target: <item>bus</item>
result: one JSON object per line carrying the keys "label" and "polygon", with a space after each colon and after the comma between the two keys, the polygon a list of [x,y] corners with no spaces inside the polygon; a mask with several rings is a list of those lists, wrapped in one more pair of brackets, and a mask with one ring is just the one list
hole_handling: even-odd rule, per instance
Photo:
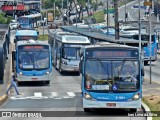
{"label": "bus", "polygon": [[42,15],[41,13],[35,13],[37,14],[32,14],[19,17],[17,21],[19,22],[21,28],[32,28],[39,27],[41,25]]}
{"label": "bus", "polygon": [[[150,60],[150,55],[151,57],[151,61],[156,61],[157,59],[157,49],[158,43],[157,42],[157,38],[156,34],[152,34],[151,37],[151,54],[150,51],[150,44],[149,35],[148,34],[144,34],[144,32],[141,36],[141,40],[144,41],[148,41],[148,43],[147,44],[143,46],[144,54],[144,64],[148,64],[148,63]],[[134,34],[136,35],[132,35],[132,39],[139,40],[139,34]]]}
{"label": "bus", "polygon": [[37,40],[38,39],[38,35],[39,33],[34,29],[21,29],[23,28],[16,30],[15,38],[14,39],[14,43],[18,42],[16,41],[21,41],[26,40],[24,41],[32,39],[34,40]]}
{"label": "bus", "polygon": [[14,74],[15,74],[18,85],[23,82],[34,81],[43,81],[47,84],[50,84],[52,72],[52,62],[50,45],[41,41],[38,41],[31,40],[27,41],[18,41],[17,44],[16,48],[16,52],[12,52],[12,60]]}
{"label": "bus", "polygon": [[108,43],[106,44],[102,42],[98,44],[86,46],[80,50],[81,61],[80,62],[80,71],[82,75],[82,79],[81,86],[82,91],[83,107],[85,112],[89,112],[92,110],[90,109],[99,108],[115,108],[128,109],[132,112],[136,112],[138,108],[141,108],[142,90],[142,76],[144,76],[144,71],[141,67],[141,62],[139,56],[139,51],[138,47],[133,47],[125,45],[121,45],[113,43]]}
{"label": "bus", "polygon": [[86,45],[88,45],[90,44],[90,40],[86,37],[82,36],[80,36],[74,33],[64,32],[56,32],[52,34],[51,32],[49,35],[49,41],[52,48],[53,65],[61,72],[59,73],[70,72],[77,72],[79,75],[79,65],[80,59],[79,54],[80,48]]}

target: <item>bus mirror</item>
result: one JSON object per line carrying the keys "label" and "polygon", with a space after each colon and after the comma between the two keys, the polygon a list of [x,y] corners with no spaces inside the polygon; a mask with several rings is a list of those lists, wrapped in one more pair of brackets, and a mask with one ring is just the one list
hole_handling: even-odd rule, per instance
{"label": "bus mirror", "polygon": [[83,50],[81,49],[79,53],[80,59],[83,55]]}
{"label": "bus mirror", "polygon": [[37,35],[39,35],[39,31],[37,31]]}
{"label": "bus mirror", "polygon": [[14,43],[16,43],[16,39],[14,37]]}
{"label": "bus mirror", "polygon": [[16,60],[16,55],[15,57],[16,54],[15,53],[17,52],[13,51],[12,52],[12,60]]}
{"label": "bus mirror", "polygon": [[80,61],[79,66],[79,73],[82,73],[82,61]]}
{"label": "bus mirror", "polygon": [[144,70],[145,69],[141,69],[141,76],[144,76],[145,75]]}

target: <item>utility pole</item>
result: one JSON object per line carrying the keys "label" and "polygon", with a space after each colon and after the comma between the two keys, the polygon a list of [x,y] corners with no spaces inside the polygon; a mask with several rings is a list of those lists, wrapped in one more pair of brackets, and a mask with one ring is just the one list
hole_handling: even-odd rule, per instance
{"label": "utility pole", "polygon": [[[144,66],[142,67],[142,63],[143,63],[142,60],[142,54],[141,41],[141,18],[140,20],[141,16],[140,5],[140,0],[138,2],[139,7],[138,12],[138,16],[140,17],[138,17],[139,31],[139,53],[140,67],[140,72],[141,70],[142,69],[144,68]],[[141,71],[140,73],[140,77],[142,75]],[[145,64],[143,64],[143,65],[144,65]],[[143,79],[143,78],[142,77],[142,79]]]}
{"label": "utility pole", "polygon": [[125,0],[125,21],[126,23],[126,19],[128,16],[127,17],[128,14],[126,12],[126,2],[128,1]]}
{"label": "utility pole", "polygon": [[152,33],[151,28],[151,6],[149,9],[149,36],[150,50],[150,85],[152,82],[152,78],[151,73],[152,69],[151,68],[151,58],[152,54],[151,41],[152,38],[151,33]]}
{"label": "utility pole", "polygon": [[108,7],[109,7],[108,4],[108,0],[107,1],[107,34],[109,34],[109,18]]}
{"label": "utility pole", "polygon": [[62,26],[64,26],[64,19],[63,6],[63,0],[62,1]]}
{"label": "utility pole", "polygon": [[119,39],[119,27],[118,14],[118,0],[114,0],[114,3],[115,15],[114,14],[115,20],[114,18],[115,22],[115,39]]}

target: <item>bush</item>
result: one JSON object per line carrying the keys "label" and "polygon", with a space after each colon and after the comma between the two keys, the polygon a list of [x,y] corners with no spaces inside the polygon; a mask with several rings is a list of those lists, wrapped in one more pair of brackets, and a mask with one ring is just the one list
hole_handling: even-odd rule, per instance
{"label": "bush", "polygon": [[0,24],[9,24],[13,18],[14,17],[8,16],[6,18],[2,12],[0,15]]}

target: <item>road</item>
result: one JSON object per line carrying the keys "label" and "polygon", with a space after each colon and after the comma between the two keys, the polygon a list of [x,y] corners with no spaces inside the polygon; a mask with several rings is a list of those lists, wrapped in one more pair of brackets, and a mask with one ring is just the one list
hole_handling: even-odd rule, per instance
{"label": "road", "polygon": [[[82,103],[81,91],[80,87],[81,81],[81,76],[74,75],[76,74],[74,73],[67,73],[63,75],[61,75],[58,71],[53,68],[53,76],[50,85],[44,85],[43,83],[39,83],[35,82],[25,83],[18,87],[18,91],[22,94],[17,96],[15,92],[11,91],[9,98],[4,105],[1,106],[1,111],[32,111],[51,111],[51,113],[49,112],[42,113],[42,116],[51,116],[49,117],[55,116],[54,118],[50,118],[48,117],[44,119],[54,119],[58,120],[62,119],[85,120],[87,119],[92,120],[123,120],[146,120],[146,118],[144,117],[128,117],[128,111],[118,109],[116,110],[109,109],[102,110],[104,109],[99,109],[90,113],[85,113],[83,112]],[[12,41],[13,43],[13,40],[15,32],[12,32],[11,42]],[[16,116],[15,118],[12,118],[12,120],[17,120]],[[2,120],[8,120],[11,118],[6,118]],[[27,118],[27,120],[30,120],[34,118],[32,118]],[[142,111],[142,109],[138,109],[138,111]],[[54,111],[59,111],[58,113]],[[42,120],[45,118],[41,118]]]}

